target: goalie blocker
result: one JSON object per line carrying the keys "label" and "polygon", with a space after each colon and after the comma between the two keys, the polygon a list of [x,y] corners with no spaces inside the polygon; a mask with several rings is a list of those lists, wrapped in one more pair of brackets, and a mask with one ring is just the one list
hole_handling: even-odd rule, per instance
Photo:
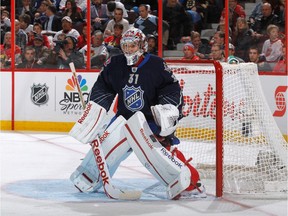
{"label": "goalie blocker", "polygon": [[[99,139],[106,159],[110,175],[112,176],[121,162],[131,153],[131,147],[140,161],[148,170],[156,178],[167,187],[167,194],[169,199],[177,198],[180,193],[185,190],[192,190],[198,187],[196,185],[199,179],[198,173],[185,159],[182,153],[176,149],[171,152],[160,144],[155,137],[149,127],[142,112],[137,112],[127,122],[124,118],[120,116],[108,127]],[[103,185],[94,157],[93,152],[90,150],[80,165],[70,178],[75,185],[80,191],[87,192],[94,192]],[[99,134],[95,128],[100,128],[98,132],[103,131],[103,123],[100,121],[92,126],[87,122],[81,125],[76,123],[70,132],[73,137],[82,142],[83,134],[88,134],[89,140],[94,136]],[[94,102],[90,101],[88,105],[93,112],[86,112],[85,120],[81,117],[83,121],[94,120],[96,115],[98,119],[106,119],[99,114],[103,108]],[[84,138],[85,143],[88,138]]]}

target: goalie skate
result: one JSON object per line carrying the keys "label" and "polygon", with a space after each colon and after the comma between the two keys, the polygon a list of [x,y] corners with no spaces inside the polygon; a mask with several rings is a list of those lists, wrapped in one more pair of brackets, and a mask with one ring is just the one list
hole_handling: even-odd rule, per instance
{"label": "goalie skate", "polygon": [[205,186],[200,182],[198,182],[197,185],[199,184],[201,185],[196,188],[190,191],[186,191],[186,190],[180,193],[180,199],[184,199],[197,198],[206,198],[207,196]]}

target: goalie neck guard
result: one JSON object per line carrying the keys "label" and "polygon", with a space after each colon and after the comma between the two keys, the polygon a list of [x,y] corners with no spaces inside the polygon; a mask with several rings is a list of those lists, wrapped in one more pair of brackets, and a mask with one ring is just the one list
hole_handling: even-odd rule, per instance
{"label": "goalie neck guard", "polygon": [[145,36],[141,30],[136,28],[133,28],[128,30],[124,33],[122,38],[120,42],[121,48],[127,60],[127,65],[135,65],[139,60],[142,55],[146,52],[147,52],[148,44]]}

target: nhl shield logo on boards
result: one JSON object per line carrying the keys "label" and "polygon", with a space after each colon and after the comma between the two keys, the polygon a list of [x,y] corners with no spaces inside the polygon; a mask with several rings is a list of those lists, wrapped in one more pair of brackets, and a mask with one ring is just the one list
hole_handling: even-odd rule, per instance
{"label": "nhl shield logo on boards", "polygon": [[37,85],[33,84],[33,86],[31,88],[31,99],[34,104],[39,106],[46,104],[49,98],[48,93],[48,88],[45,83],[44,85],[39,84]]}
{"label": "nhl shield logo on boards", "polygon": [[123,93],[124,101],[126,108],[132,111],[137,111],[142,109],[144,105],[143,95],[144,91],[140,88],[142,87],[137,87],[137,88],[133,86],[129,87],[126,85],[123,89]]}

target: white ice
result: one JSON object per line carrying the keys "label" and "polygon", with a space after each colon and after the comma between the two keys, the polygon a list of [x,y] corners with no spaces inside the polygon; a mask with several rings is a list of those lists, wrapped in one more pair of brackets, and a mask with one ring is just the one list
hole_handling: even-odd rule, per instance
{"label": "white ice", "polygon": [[222,198],[216,198],[214,195],[215,186],[209,181],[204,182],[208,193],[208,197],[204,199],[196,199],[172,201],[166,199],[165,196],[164,188],[156,187],[157,182],[138,161],[133,154],[125,161],[121,165],[113,178],[114,183],[118,188],[139,189],[144,190],[143,195],[139,201],[118,201],[107,198],[103,192],[96,194],[84,194],[77,191],[69,180],[69,176],[80,163],[81,159],[89,149],[89,145],[83,145],[71,138],[65,134],[46,133],[10,132],[2,132],[0,135],[1,176],[0,174],[1,189],[0,216],[37,216],[41,215],[46,216],[100,216],[104,215],[113,216],[132,216],[136,215],[147,216],[173,216],[178,215],[182,216],[211,215],[215,216],[236,215],[244,215],[287,216],[287,199],[282,199],[262,197],[248,197],[225,194]]}

